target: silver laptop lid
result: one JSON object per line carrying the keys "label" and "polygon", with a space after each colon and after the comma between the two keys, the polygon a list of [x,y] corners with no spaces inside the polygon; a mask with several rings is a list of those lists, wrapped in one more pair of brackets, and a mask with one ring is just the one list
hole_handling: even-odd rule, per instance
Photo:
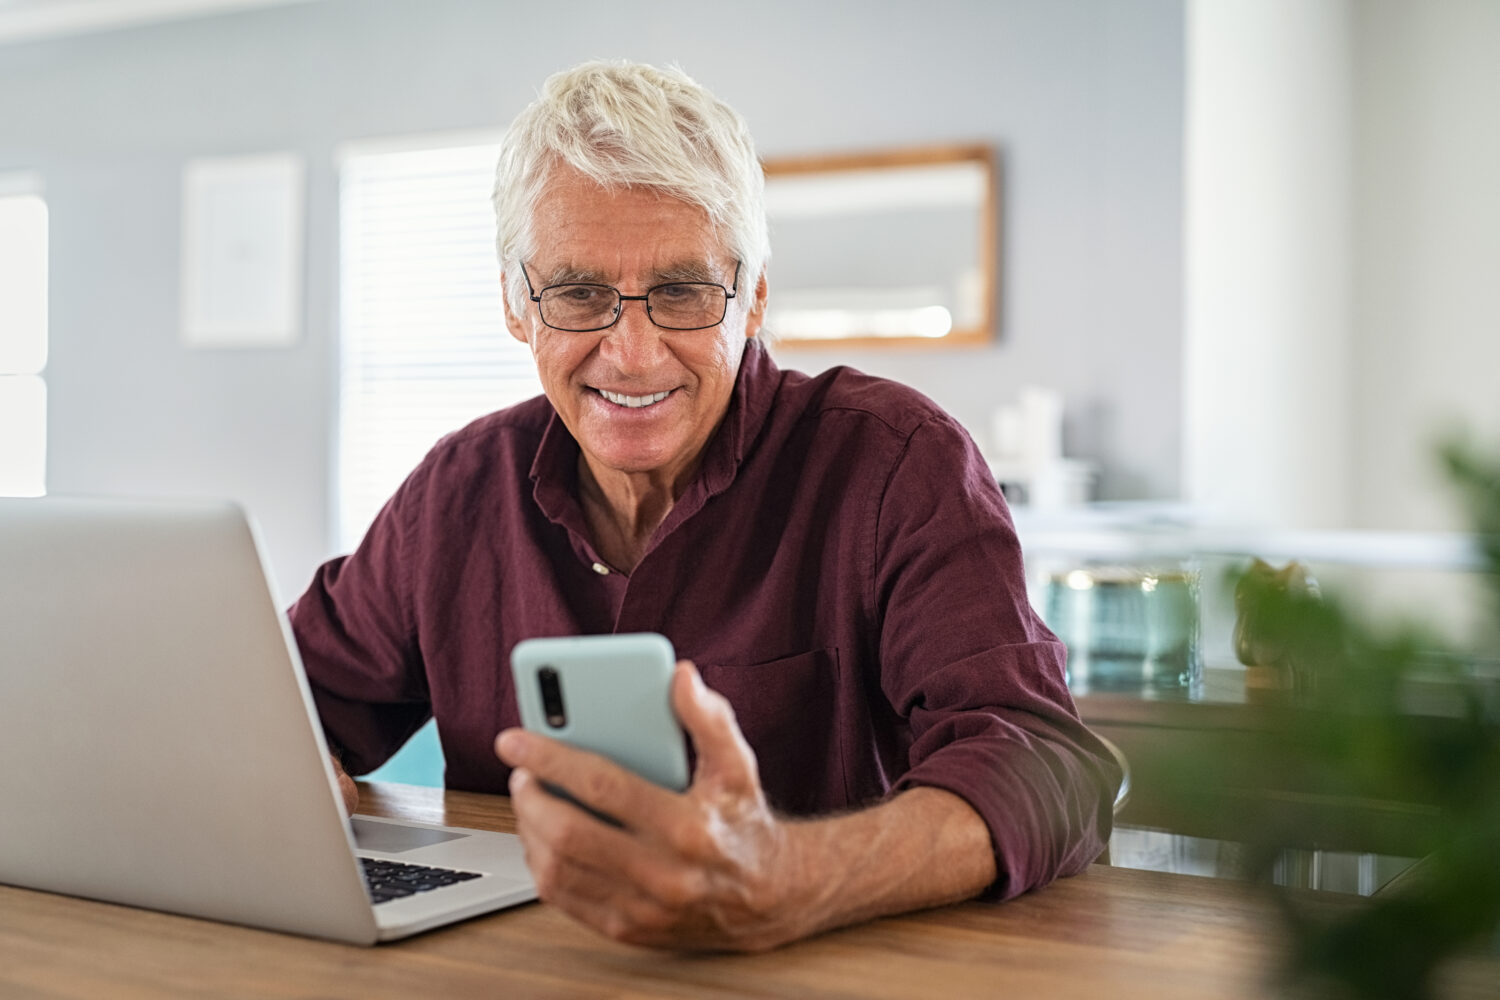
{"label": "silver laptop lid", "polygon": [[375,919],[354,858],[305,678],[245,516],[236,506],[220,503],[160,503],[44,498],[0,502],[0,882],[353,942],[374,941]]}

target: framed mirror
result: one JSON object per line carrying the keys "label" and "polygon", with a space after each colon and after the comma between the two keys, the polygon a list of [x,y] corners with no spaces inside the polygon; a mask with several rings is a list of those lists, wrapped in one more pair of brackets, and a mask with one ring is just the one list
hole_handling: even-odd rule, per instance
{"label": "framed mirror", "polygon": [[765,328],[783,346],[915,346],[972,345],[990,342],[995,332],[997,203],[994,153],[988,146],[968,145],[828,156],[765,160],[766,198],[773,248],[769,276],[771,290]]}

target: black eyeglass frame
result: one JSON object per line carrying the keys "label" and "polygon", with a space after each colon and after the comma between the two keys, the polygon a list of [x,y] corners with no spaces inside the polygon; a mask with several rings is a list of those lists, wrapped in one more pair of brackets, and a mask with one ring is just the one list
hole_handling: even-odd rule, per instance
{"label": "black eyeglass frame", "polygon": [[[737,284],[742,262],[737,261],[732,284],[728,289],[716,282],[682,281],[669,281],[653,286],[642,295],[625,295],[614,286],[588,282],[565,282],[544,286],[540,291],[533,287],[523,261],[518,261],[528,288],[528,299],[538,305],[538,314],[545,326],[561,332],[596,332],[608,329],[617,324],[623,314],[623,303],[629,301],[642,301],[645,305],[648,317],[652,323],[662,329],[677,331],[689,331],[713,328],[722,324],[727,313],[729,302],[737,297]],[[543,294],[552,289],[575,286],[604,289],[614,292],[616,299],[613,316],[609,323],[593,327],[575,329],[555,326],[547,321],[543,312],[541,302]],[[693,327],[681,327],[667,326],[658,321],[654,315],[649,301],[651,294],[661,288],[682,285],[715,287],[724,293],[724,310],[715,322]]]}

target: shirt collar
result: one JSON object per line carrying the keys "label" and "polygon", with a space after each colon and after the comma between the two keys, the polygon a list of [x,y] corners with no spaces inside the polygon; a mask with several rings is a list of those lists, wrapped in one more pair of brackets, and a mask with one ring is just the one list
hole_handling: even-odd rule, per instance
{"label": "shirt collar", "polygon": [[759,435],[780,385],[780,371],[759,339],[751,339],[745,349],[727,413],[718,430],[707,446],[699,477],[707,488],[708,495],[716,495],[728,487]]}

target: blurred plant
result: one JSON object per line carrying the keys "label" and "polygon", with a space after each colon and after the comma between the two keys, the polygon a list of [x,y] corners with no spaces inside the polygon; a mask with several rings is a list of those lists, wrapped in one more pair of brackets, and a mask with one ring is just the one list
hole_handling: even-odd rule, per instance
{"label": "blurred plant", "polygon": [[[1287,583],[1295,574],[1261,569],[1238,577],[1235,594],[1242,621],[1253,621],[1253,646],[1287,672],[1283,705],[1267,713],[1272,748],[1269,754],[1237,755],[1230,790],[1210,788],[1204,764],[1178,761],[1169,793],[1184,810],[1231,809],[1236,829],[1242,830],[1250,876],[1269,882],[1284,848],[1316,846],[1308,828],[1308,801],[1357,800],[1418,804],[1418,836],[1428,854],[1402,882],[1359,906],[1335,905],[1313,893],[1289,891],[1275,894],[1291,940],[1286,985],[1322,997],[1423,1000],[1431,995],[1436,970],[1446,958],[1492,934],[1500,923],[1500,680],[1475,668],[1500,654],[1500,457],[1485,460],[1471,446],[1454,443],[1442,449],[1443,460],[1467,506],[1480,539],[1488,614],[1476,651],[1456,652],[1419,624],[1369,624],[1346,609],[1334,595]],[[1232,758],[1236,751],[1226,734],[1223,752]]]}

